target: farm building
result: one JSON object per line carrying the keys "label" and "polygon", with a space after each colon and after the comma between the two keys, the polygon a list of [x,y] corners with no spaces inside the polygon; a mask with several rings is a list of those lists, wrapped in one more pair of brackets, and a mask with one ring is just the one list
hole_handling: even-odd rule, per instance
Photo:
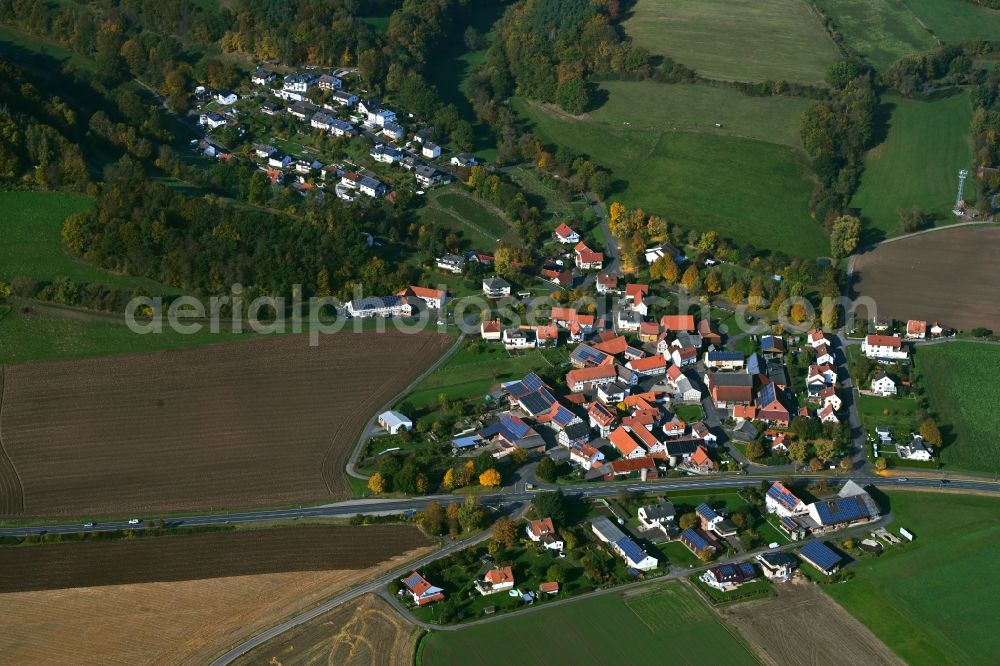
{"label": "farm building", "polygon": [[800,550],[799,554],[801,558],[825,575],[831,575],[839,569],[843,560],[841,556],[822,542],[818,540],[814,539],[805,544]]}
{"label": "farm building", "polygon": [[409,431],[414,427],[412,421],[400,412],[390,410],[382,413],[378,417],[378,424],[391,434],[397,434],[402,430]]}

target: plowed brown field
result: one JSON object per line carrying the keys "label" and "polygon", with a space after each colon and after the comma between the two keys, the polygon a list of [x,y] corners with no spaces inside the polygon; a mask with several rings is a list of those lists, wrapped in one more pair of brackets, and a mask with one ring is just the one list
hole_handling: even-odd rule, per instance
{"label": "plowed brown field", "polygon": [[343,333],[322,337],[320,346],[309,347],[305,336],[285,336],[185,350],[66,361],[24,363],[5,367],[0,408],[0,439],[15,475],[6,474],[0,458],[0,505],[8,514],[81,516],[259,506],[341,498],[349,494],[343,466],[367,419],[433,362],[454,338],[431,332],[410,333],[388,332]]}
{"label": "plowed brown field", "polygon": [[407,551],[432,545],[416,527],[396,525],[316,526],[296,528],[279,528],[146,538],[127,540],[0,547],[0,593],[135,583],[158,582],[251,575],[276,572],[362,569]]}
{"label": "plowed brown field", "polygon": [[257,633],[360,582],[427,553],[431,548],[421,548],[365,569],[278,573],[176,582],[149,583],[0,594],[0,651],[4,662],[13,664],[98,665],[204,665],[239,641]]}
{"label": "plowed brown field", "polygon": [[996,277],[996,267],[1000,261],[1000,228],[993,226],[974,226],[941,230],[883,244],[857,258],[855,262],[853,291],[858,295],[874,298],[878,315],[902,320],[915,319],[938,321],[943,325],[967,330],[980,326],[1000,331],[1000,281]]}
{"label": "plowed brown field", "polygon": [[735,628],[749,643],[763,663],[776,666],[787,664],[810,664],[814,666],[838,666],[843,664],[862,663],[875,666],[902,665],[902,661],[866,627],[821,590],[819,586],[808,581],[802,580],[791,583],[776,584],[777,596],[766,600],[735,605],[718,611],[725,623]]}
{"label": "plowed brown field", "polygon": [[233,662],[237,666],[250,666],[254,664],[270,664],[274,666],[314,666],[332,664],[340,666],[408,666],[412,663],[417,640],[421,632],[402,617],[382,599],[373,594],[368,594],[335,609],[295,628],[266,643]]}

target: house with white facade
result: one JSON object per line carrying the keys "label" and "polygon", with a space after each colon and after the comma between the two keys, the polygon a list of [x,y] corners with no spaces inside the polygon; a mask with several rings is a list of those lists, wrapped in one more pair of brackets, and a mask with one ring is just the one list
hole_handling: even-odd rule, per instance
{"label": "house with white facade", "polygon": [[875,394],[881,396],[892,396],[897,394],[896,382],[884,372],[878,372],[873,378],[871,382],[871,391]]}
{"label": "house with white facade", "polygon": [[880,360],[900,360],[908,358],[908,354],[899,336],[879,335],[867,335],[861,347],[864,354],[869,358]]}

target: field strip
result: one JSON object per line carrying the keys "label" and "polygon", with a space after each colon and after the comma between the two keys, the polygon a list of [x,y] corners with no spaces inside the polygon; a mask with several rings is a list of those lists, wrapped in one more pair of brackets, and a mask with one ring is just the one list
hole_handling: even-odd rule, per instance
{"label": "field strip", "polygon": [[429,205],[437,211],[444,215],[449,217],[468,227],[486,238],[492,238],[493,234],[488,233],[487,231],[475,224],[465,218],[452,209],[446,208],[438,203],[436,199]]}
{"label": "field strip", "polygon": [[0,515],[6,515],[21,514],[24,509],[24,501],[23,484],[15,466],[6,451],[3,441],[3,419],[5,402],[4,395],[6,388],[6,366],[0,366]]}

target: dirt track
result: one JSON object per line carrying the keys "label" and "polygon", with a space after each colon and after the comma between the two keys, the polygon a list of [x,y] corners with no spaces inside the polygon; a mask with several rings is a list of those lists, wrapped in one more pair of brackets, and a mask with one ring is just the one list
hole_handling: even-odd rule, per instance
{"label": "dirt track", "polygon": [[253,664],[268,664],[284,666],[301,666],[325,664],[335,664],[339,666],[410,666],[420,631],[404,619],[384,601],[374,594],[367,594],[288,632],[233,662],[238,666],[249,666]]}
{"label": "dirt track", "polygon": [[920,319],[966,330],[980,326],[1000,331],[1000,281],[996,277],[996,267],[1000,262],[1000,226],[973,226],[939,231],[881,245],[857,258],[854,265],[854,292],[858,295],[872,297],[876,302],[879,316],[888,316],[899,320]]}
{"label": "dirt track", "polygon": [[725,623],[735,628],[748,642],[756,655],[766,664],[775,666],[789,664],[809,664],[815,666],[840,666],[844,664],[899,665],[904,663],[866,627],[835,602],[816,585],[807,581],[776,584],[777,596],[766,600],[741,604],[719,610],[720,615]]}
{"label": "dirt track", "polygon": [[350,491],[343,472],[347,457],[367,419],[438,357],[453,339],[430,331],[408,335],[395,332],[343,333],[322,338],[319,347],[308,347],[306,336],[285,336],[185,350],[66,361],[25,363],[5,367],[0,425],[4,449],[22,485],[23,511],[17,512],[17,489],[0,462],[0,510],[32,516],[69,515],[80,517],[132,513],[263,506],[346,497]]}

